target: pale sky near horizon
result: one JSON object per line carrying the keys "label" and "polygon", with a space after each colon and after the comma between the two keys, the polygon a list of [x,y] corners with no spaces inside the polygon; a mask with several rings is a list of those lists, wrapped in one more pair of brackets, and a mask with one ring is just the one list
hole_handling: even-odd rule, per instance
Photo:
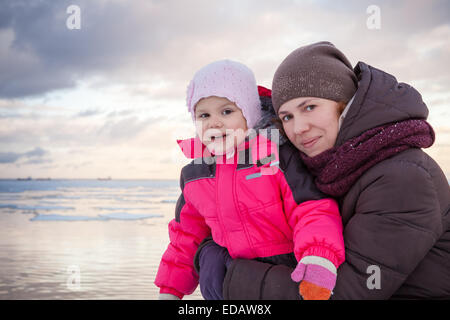
{"label": "pale sky near horizon", "polygon": [[[429,120],[436,132],[436,143],[428,151],[450,178],[450,62],[450,2],[445,0],[419,1],[339,1],[312,0],[242,1],[72,0],[50,1],[0,0],[0,178],[89,178],[108,177],[124,179],[178,179],[181,167],[188,162],[177,147],[176,139],[192,137],[193,125],[185,104],[186,87],[195,71],[207,63],[226,58],[243,62],[254,71],[258,83],[270,88],[273,74],[280,62],[297,47],[323,40],[331,41],[346,54],[353,65],[362,61],[392,74],[400,81],[409,83],[419,90],[430,111]],[[71,14],[65,11],[71,4],[80,7],[80,29],[69,29],[66,23]],[[366,22],[373,22],[374,12],[367,10],[372,4],[380,9],[379,29],[370,29]]]}

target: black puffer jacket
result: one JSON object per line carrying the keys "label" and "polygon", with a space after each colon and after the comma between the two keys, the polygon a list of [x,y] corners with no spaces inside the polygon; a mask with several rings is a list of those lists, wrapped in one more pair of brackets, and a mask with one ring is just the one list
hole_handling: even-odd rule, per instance
{"label": "black puffer jacket", "polygon": [[[366,171],[339,201],[344,225],[344,238],[346,250],[346,260],[338,270],[337,282],[332,299],[450,299],[450,192],[449,185],[439,165],[420,149],[409,149],[379,163]],[[359,80],[359,87],[339,133],[336,144],[337,146],[369,129],[388,123],[410,119],[427,119],[428,110],[419,93],[409,85],[397,82],[393,76],[361,62],[354,68]],[[298,284],[293,283],[289,276],[292,271],[289,267],[246,260],[235,260],[228,270],[224,283],[224,299],[298,299]]]}

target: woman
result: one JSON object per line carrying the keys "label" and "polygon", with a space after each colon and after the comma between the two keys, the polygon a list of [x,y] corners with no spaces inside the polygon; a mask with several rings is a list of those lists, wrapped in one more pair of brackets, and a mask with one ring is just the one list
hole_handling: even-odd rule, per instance
{"label": "woman", "polygon": [[[274,109],[281,122],[285,134],[293,146],[292,157],[298,157],[313,173],[317,187],[323,192],[338,198],[343,222],[346,260],[338,269],[336,285],[331,299],[450,299],[450,192],[448,182],[438,164],[420,149],[433,145],[434,133],[426,121],[428,111],[418,92],[409,85],[397,82],[393,76],[359,61],[353,71],[347,58],[329,42],[320,42],[295,50],[283,61],[274,74],[272,100]],[[252,260],[230,260],[225,250],[208,240],[200,248],[196,258],[202,292],[213,298],[221,298],[222,282],[224,299],[299,299],[298,285],[289,278],[293,270],[283,265],[274,265]]]}

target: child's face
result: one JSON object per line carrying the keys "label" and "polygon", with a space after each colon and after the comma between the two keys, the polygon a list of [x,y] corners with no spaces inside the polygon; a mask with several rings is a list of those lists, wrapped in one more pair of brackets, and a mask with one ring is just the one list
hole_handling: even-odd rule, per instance
{"label": "child's face", "polygon": [[216,155],[223,155],[236,148],[239,144],[243,142],[245,138],[247,130],[247,123],[242,113],[241,109],[237,107],[234,103],[227,99],[221,97],[212,96],[202,99],[198,102],[195,108],[196,131],[200,139],[210,152]]}

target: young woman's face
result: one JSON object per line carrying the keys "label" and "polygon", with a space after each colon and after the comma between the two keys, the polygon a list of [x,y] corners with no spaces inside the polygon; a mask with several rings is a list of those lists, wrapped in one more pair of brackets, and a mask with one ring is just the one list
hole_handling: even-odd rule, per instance
{"label": "young woman's face", "polygon": [[340,115],[338,103],[334,101],[320,98],[310,97],[299,97],[291,100],[283,104],[278,111],[278,115],[282,122],[284,130],[289,140],[301,151],[311,158],[333,147],[336,141],[339,129],[339,119]]}
{"label": "young woman's face", "polygon": [[201,99],[195,107],[195,117],[197,134],[202,142],[208,149],[211,152],[216,155],[222,155],[228,153],[244,141],[247,130],[247,123],[242,113],[241,109],[237,107],[234,103],[225,98],[213,96]]}

